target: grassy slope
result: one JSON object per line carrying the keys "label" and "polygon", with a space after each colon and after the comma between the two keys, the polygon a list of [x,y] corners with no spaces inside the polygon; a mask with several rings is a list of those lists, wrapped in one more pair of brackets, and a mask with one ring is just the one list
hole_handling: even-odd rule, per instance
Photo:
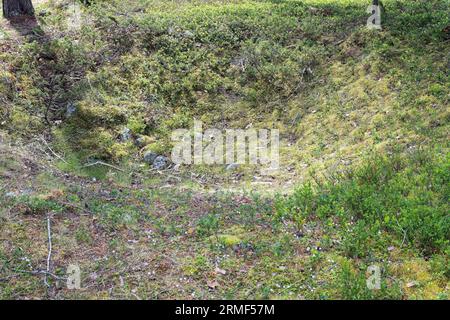
{"label": "grassy slope", "polygon": [[[285,1],[185,2],[176,5],[158,1],[102,2],[88,9],[87,25],[78,31],[65,30],[65,6],[48,5],[50,14],[39,18],[41,29],[31,33],[29,42],[17,44],[13,37],[2,41],[0,79],[3,127],[15,141],[49,128],[44,118],[54,125],[46,132],[54,138],[52,147],[66,159],[55,166],[39,160],[39,143],[15,152],[3,146],[0,152],[12,155],[1,162],[2,196],[2,237],[0,291],[1,297],[183,298],[448,298],[448,159],[447,155],[448,115],[448,45],[441,31],[448,23],[446,1],[385,1],[387,15],[382,32],[368,32],[365,27],[367,1]],[[202,193],[195,190],[224,189],[232,181],[243,187],[256,189],[257,168],[245,168],[238,174],[224,174],[221,168],[186,168],[186,172],[159,175],[137,165],[141,150],[116,138],[125,125],[151,142],[146,148],[170,152],[170,130],[191,125],[194,116],[215,127],[236,126],[275,127],[282,130],[282,170],[269,185],[277,192],[314,176],[314,184],[301,187],[289,197],[266,198],[254,193]],[[55,211],[54,225],[55,253],[53,259],[55,272],[62,275],[69,262],[79,263],[83,272],[84,290],[71,292],[55,284],[47,292],[40,277],[17,273],[25,268],[43,268],[46,252],[45,212]],[[365,290],[365,268],[373,262],[384,266],[382,291]],[[124,174],[105,168],[85,169],[80,167],[89,157],[114,161],[133,174]],[[78,107],[75,117],[57,125],[70,101]],[[32,194],[6,198],[7,191],[32,189]],[[388,156],[370,161],[374,152]],[[89,180],[89,176],[101,177],[101,182]],[[67,177],[59,169],[70,173]]]}

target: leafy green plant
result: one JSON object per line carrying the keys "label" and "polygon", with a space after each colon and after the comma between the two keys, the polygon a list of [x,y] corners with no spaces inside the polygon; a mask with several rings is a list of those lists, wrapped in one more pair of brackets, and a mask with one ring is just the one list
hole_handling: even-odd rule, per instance
{"label": "leafy green plant", "polygon": [[216,214],[212,213],[211,213],[198,220],[196,233],[201,237],[204,237],[209,236],[213,234],[216,234],[219,228],[219,218]]}
{"label": "leafy green plant", "polygon": [[306,219],[321,218],[332,216],[338,218],[343,228],[344,248],[349,255],[359,255],[367,251],[370,243],[379,241],[379,233],[385,231],[395,236],[398,240],[407,241],[426,252],[447,252],[449,246],[450,220],[448,216],[449,172],[448,156],[431,157],[426,153],[422,152],[408,157],[400,156],[387,158],[377,156],[361,167],[336,181],[332,181],[314,189],[309,185],[302,186],[291,196],[277,201],[277,216],[287,218],[301,225]]}

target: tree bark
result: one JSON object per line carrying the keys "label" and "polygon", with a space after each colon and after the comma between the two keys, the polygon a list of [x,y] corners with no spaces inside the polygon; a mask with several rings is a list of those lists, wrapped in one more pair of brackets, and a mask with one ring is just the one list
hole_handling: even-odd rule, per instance
{"label": "tree bark", "polygon": [[2,0],[3,6],[3,16],[6,18],[10,18],[15,16],[24,15],[28,15],[33,16],[34,14],[34,9],[31,0]]}

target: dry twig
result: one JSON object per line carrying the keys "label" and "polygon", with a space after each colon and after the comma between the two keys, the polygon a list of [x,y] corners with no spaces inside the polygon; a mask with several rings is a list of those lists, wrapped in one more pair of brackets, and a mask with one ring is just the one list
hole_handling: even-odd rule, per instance
{"label": "dry twig", "polygon": [[49,146],[47,142],[44,138],[44,137],[41,136],[40,139],[45,145],[50,152],[56,157],[62,161],[67,164],[67,163],[63,157],[59,155]]}
{"label": "dry twig", "polygon": [[50,273],[51,262],[52,250],[52,243],[51,224],[51,217],[50,213],[47,217],[47,225],[48,245],[48,249],[47,266],[45,276],[45,280],[44,280],[47,287],[51,287],[50,286],[48,282],[48,276]]}
{"label": "dry twig", "polygon": [[126,171],[122,169],[113,165],[100,161],[96,161],[96,162],[84,165],[83,167],[89,167],[97,165],[101,165],[106,166],[112,168],[121,172],[125,172]]}

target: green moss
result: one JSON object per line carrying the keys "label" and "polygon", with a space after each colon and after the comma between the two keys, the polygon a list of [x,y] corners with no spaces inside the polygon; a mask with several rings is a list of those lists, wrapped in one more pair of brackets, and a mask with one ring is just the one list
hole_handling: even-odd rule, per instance
{"label": "green moss", "polygon": [[128,119],[127,128],[128,128],[135,134],[143,134],[146,132],[147,124],[146,124],[144,119],[140,119],[136,117],[131,117]]}
{"label": "green moss", "polygon": [[124,159],[129,158],[131,154],[133,154],[135,150],[135,145],[131,142],[127,142],[125,143],[115,143],[108,148],[107,151],[113,161],[117,162]]}
{"label": "green moss", "polygon": [[235,225],[223,231],[223,233],[217,235],[217,240],[223,245],[227,247],[232,247],[239,244],[243,242],[246,237],[246,231],[241,227],[237,225]]}
{"label": "green moss", "polygon": [[206,257],[202,255],[198,255],[193,258],[190,257],[184,260],[182,268],[184,273],[187,275],[192,276],[197,276],[202,273],[206,271],[210,268],[210,265]]}
{"label": "green moss", "polygon": [[169,142],[165,141],[158,141],[149,144],[145,146],[144,151],[144,152],[148,151],[152,151],[158,154],[169,154],[171,150],[171,145]]}
{"label": "green moss", "polygon": [[228,247],[231,247],[236,245],[242,242],[242,239],[237,236],[234,235],[222,234],[217,236],[220,243]]}

